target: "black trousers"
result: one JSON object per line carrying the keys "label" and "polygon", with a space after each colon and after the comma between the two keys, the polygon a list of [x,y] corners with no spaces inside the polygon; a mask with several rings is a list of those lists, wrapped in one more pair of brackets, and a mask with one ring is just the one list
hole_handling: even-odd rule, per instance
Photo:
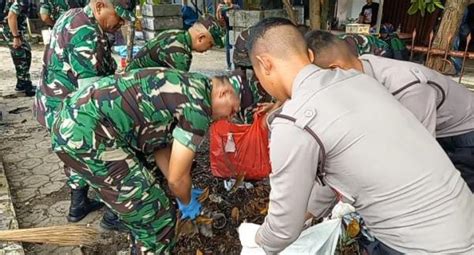
{"label": "black trousers", "polygon": [[474,191],[474,131],[461,135],[437,139],[440,144],[447,154],[455,166],[460,172],[462,177],[466,182],[473,193]]}

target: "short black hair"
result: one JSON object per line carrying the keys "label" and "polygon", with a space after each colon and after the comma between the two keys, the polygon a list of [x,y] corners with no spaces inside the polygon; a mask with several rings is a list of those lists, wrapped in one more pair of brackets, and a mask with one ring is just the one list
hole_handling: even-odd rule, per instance
{"label": "short black hair", "polygon": [[255,44],[258,39],[263,37],[267,31],[275,27],[280,26],[287,26],[285,25],[296,27],[291,21],[285,18],[273,17],[269,17],[271,18],[266,18],[258,22],[255,26],[251,27],[248,39],[246,45],[247,50],[249,54],[251,53]]}
{"label": "short black hair", "polygon": [[297,28],[303,36],[311,30],[309,26],[301,24],[299,24],[298,26],[297,24]]}
{"label": "short black hair", "polygon": [[305,40],[309,48],[317,55],[321,53],[324,49],[332,47],[343,41],[338,38],[338,37],[331,33],[326,31],[317,30],[313,30],[305,34]]}

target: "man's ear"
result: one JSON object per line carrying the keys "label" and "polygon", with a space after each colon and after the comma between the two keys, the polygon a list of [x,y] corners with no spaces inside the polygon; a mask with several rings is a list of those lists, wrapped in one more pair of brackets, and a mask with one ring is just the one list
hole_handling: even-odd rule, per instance
{"label": "man's ear", "polygon": [[309,47],[308,50],[308,56],[311,63],[315,63],[314,62],[316,55]]}
{"label": "man's ear", "polygon": [[100,14],[103,8],[105,8],[105,3],[101,1],[97,1],[95,4],[97,14]]}
{"label": "man's ear", "polygon": [[261,67],[263,68],[265,75],[269,75],[273,67],[272,61],[271,60],[268,56],[264,55],[260,55],[255,57]]}
{"label": "man's ear", "polygon": [[345,69],[342,65],[337,62],[335,62],[330,64],[329,65],[329,69],[335,69],[337,68],[345,70]]}
{"label": "man's ear", "polygon": [[198,34],[198,42],[200,43],[204,42],[202,41],[205,40],[206,36],[206,34],[201,32],[201,33]]}

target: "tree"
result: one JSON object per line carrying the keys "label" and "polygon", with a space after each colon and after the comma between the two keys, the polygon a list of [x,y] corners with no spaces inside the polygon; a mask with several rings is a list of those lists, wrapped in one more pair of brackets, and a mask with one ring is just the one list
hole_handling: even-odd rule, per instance
{"label": "tree", "polygon": [[[444,9],[444,11],[440,26],[435,36],[432,47],[440,49],[451,49],[455,36],[457,35],[468,0],[447,0],[444,7],[439,0],[411,0],[412,4],[408,12],[410,14],[414,14],[420,10],[421,15],[424,15],[426,11],[430,13],[434,12],[438,8]],[[426,65],[432,69],[444,72],[443,67],[443,58],[439,56],[432,56]]]}
{"label": "tree", "polygon": [[293,7],[289,0],[283,0],[283,4],[285,8],[288,15],[289,20],[293,22],[293,24],[298,24],[297,19],[294,12]]}
{"label": "tree", "polygon": [[322,0],[311,0],[309,4],[309,13],[310,25],[311,29],[321,29],[321,1],[324,1]]}
{"label": "tree", "polygon": [[327,24],[329,16],[330,2],[332,0],[310,0],[309,3],[309,13],[310,25],[311,29],[328,29]]}

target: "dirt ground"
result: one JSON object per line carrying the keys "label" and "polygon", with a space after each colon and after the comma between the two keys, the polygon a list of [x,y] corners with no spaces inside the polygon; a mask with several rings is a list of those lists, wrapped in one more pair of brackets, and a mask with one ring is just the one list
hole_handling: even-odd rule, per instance
{"label": "dirt ground", "polygon": [[[16,81],[14,68],[7,48],[3,46],[0,50],[0,58],[4,60],[0,68],[0,155],[3,159],[12,194],[17,217],[21,228],[27,228],[67,224],[65,217],[69,206],[69,190],[65,183],[66,179],[62,170],[62,164],[50,149],[49,135],[34,119],[31,112],[33,99],[14,92],[14,88]],[[205,197],[203,214],[196,223],[180,222],[177,232],[179,236],[174,254],[240,254],[240,245],[236,229],[242,221],[261,223],[265,215],[269,188],[266,182],[254,183],[252,188],[239,188],[232,192],[227,191],[224,187],[223,181],[212,177],[209,168],[208,142],[206,141],[200,149],[197,156],[197,167],[193,169],[193,182],[196,187],[208,189],[209,193]],[[56,247],[50,245],[24,244],[26,255],[41,254],[127,254],[128,245],[127,234],[102,231],[97,245],[90,248],[68,247]],[[204,54],[195,54],[191,71],[198,71],[208,75],[223,74],[225,69],[225,53],[221,50],[213,50]],[[42,45],[35,45],[32,51],[33,58],[31,72],[33,82],[37,83],[41,67]],[[81,221],[81,224],[90,224],[96,228],[103,214],[99,211],[91,214]]]}

